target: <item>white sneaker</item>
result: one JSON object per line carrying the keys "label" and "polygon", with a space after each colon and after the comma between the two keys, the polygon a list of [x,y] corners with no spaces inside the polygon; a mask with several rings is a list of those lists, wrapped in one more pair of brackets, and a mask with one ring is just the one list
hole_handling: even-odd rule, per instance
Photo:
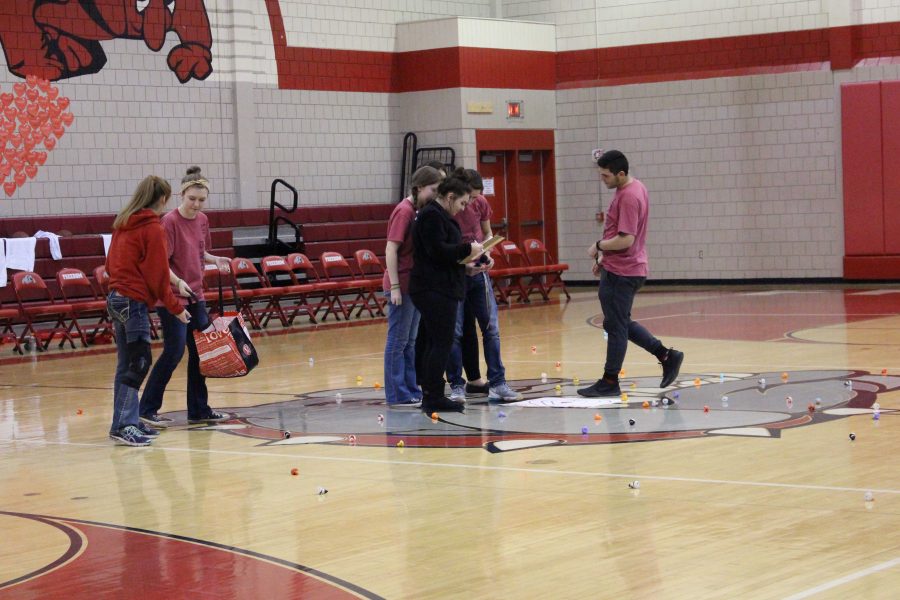
{"label": "white sneaker", "polygon": [[523,399],[523,395],[520,393],[510,388],[508,384],[505,382],[496,386],[491,386],[489,392],[488,398],[492,401],[507,402],[515,402]]}
{"label": "white sneaker", "polygon": [[466,397],[465,388],[464,384],[460,384],[462,385],[451,386],[451,393],[449,397],[451,400],[466,402]]}

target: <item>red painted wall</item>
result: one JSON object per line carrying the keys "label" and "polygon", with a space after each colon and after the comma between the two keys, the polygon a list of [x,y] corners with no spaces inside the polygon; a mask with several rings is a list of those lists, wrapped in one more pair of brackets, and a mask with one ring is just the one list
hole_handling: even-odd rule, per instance
{"label": "red painted wall", "polygon": [[845,252],[844,265],[844,277],[850,279],[889,279],[900,278],[900,123],[897,118],[900,113],[900,81],[884,81],[842,85],[841,91]]}

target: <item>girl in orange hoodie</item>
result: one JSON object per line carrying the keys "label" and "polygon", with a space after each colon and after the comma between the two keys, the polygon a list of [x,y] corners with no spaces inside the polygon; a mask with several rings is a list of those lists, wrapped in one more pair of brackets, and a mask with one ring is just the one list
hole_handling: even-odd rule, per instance
{"label": "girl in orange hoodie", "polygon": [[107,307],[115,328],[118,359],[114,383],[114,412],[109,436],[119,444],[133,446],[148,446],[156,432],[139,421],[139,399],[138,392],[151,365],[149,307],[160,301],[180,322],[187,323],[190,317],[171,290],[170,280],[176,284],[181,294],[190,295],[191,291],[184,282],[170,276],[166,236],[159,217],[171,196],[171,188],[167,181],[157,176],[149,176],[140,182],[130,201],[118,214],[113,224],[113,235],[107,256],[106,269],[110,277]]}

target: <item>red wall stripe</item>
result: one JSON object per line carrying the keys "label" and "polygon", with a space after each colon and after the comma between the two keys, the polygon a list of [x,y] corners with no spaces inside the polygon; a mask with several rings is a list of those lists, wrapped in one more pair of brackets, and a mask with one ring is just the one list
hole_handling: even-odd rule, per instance
{"label": "red wall stripe", "polygon": [[554,150],[554,130],[496,130],[478,129],[476,133],[476,146],[479,152],[497,150],[501,151],[516,150]]}
{"label": "red wall stripe", "polygon": [[[886,254],[900,255],[900,121],[897,117],[900,113],[900,81],[881,81],[881,131],[883,169],[882,173],[883,211],[882,223],[872,222],[869,227],[883,227],[884,249]],[[860,176],[859,167],[864,166],[857,162],[854,156],[849,162],[858,165],[856,173],[850,174],[854,179]],[[874,139],[868,142],[874,145]]]}
{"label": "red wall stripe", "polygon": [[561,52],[542,52],[463,47],[433,49],[403,53],[335,50],[288,46],[279,0],[266,0],[273,36],[280,88],[360,92],[397,93],[462,87],[553,90],[784,72],[850,68],[861,60],[900,56],[900,22],[786,32]]}
{"label": "red wall stripe", "polygon": [[841,85],[842,144],[843,170],[845,256],[883,255],[885,249],[883,223],[883,196],[882,111],[880,82]]}

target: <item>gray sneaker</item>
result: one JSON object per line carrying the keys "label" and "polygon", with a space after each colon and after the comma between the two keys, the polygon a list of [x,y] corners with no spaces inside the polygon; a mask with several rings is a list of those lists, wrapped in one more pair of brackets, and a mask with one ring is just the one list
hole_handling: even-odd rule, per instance
{"label": "gray sneaker", "polygon": [[498,385],[490,387],[488,397],[490,401],[505,402],[515,402],[523,399],[523,395],[510,388],[506,381]]}
{"label": "gray sneaker", "polygon": [[152,440],[144,435],[136,426],[131,425],[124,427],[115,433],[111,433],[109,437],[115,441],[118,445],[137,446],[149,446]]}
{"label": "gray sneaker", "polygon": [[466,398],[465,385],[461,384],[462,385],[451,385],[451,393],[449,397],[452,400],[465,402]]}

